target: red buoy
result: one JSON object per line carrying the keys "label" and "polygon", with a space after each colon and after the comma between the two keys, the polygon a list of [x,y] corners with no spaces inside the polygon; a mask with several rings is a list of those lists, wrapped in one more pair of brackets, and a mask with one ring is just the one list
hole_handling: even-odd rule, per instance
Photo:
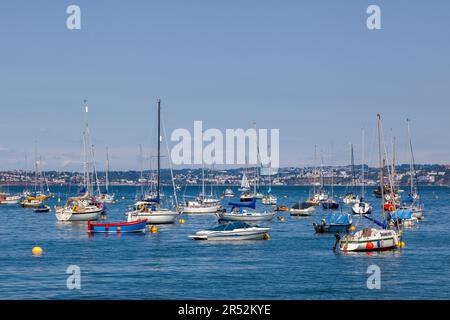
{"label": "red buoy", "polygon": [[372,250],[374,247],[373,243],[372,242],[368,242],[366,245],[366,249],[368,250]]}

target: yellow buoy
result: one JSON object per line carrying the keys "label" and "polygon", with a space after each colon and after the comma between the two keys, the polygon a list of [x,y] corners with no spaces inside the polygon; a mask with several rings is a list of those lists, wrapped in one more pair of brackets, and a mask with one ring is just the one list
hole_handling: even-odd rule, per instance
{"label": "yellow buoy", "polygon": [[269,240],[270,238],[270,236],[267,232],[264,236],[264,240]]}
{"label": "yellow buoy", "polygon": [[285,219],[284,217],[280,217],[279,219],[282,223],[283,221],[284,223]]}
{"label": "yellow buoy", "polygon": [[35,247],[33,247],[32,250],[32,254],[35,256],[41,256],[43,252],[43,249],[41,247],[37,246]]}
{"label": "yellow buoy", "polygon": [[400,241],[397,246],[400,248],[404,248],[405,246],[405,242],[401,241]]}
{"label": "yellow buoy", "polygon": [[398,233],[400,235],[402,235],[403,231],[401,230],[399,230]]}
{"label": "yellow buoy", "polygon": [[152,233],[156,233],[158,230],[159,229],[155,226],[152,226],[150,229],[150,230]]}
{"label": "yellow buoy", "polygon": [[352,225],[352,226],[349,227],[349,230],[353,231],[356,230],[356,227]]}
{"label": "yellow buoy", "polygon": [[101,218],[101,220],[106,220],[107,218],[107,216],[106,215],[102,215]]}
{"label": "yellow buoy", "polygon": [[182,224],[186,223],[185,222],[185,220],[183,219],[179,219],[179,223]]}

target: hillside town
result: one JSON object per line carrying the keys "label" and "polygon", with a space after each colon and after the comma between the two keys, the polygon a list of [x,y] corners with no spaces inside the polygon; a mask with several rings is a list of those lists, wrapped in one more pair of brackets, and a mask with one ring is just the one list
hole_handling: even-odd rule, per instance
{"label": "hillside town", "polygon": [[[341,185],[359,184],[361,180],[361,168],[355,168],[353,173],[351,166],[337,166],[335,167],[324,167],[319,169],[310,167],[298,168],[293,167],[281,168],[274,174],[264,176],[260,171],[253,168],[244,168],[217,170],[204,170],[204,179],[206,184],[225,185],[240,185],[243,174],[246,173],[250,183],[254,183],[256,176],[260,185],[266,184],[270,181],[273,186],[290,186],[319,184],[321,180],[324,185],[330,184]],[[46,171],[39,174],[37,178],[34,172],[19,170],[0,172],[0,185],[30,185],[38,182],[50,185],[77,185],[82,184],[84,177],[81,172],[68,172]],[[425,186],[450,186],[450,165],[416,165],[415,175],[419,184]],[[156,180],[156,172],[132,170],[128,171],[109,171],[109,180],[111,185],[133,185],[150,184]],[[174,179],[177,186],[202,184],[202,168],[196,169],[178,169],[173,171]],[[395,166],[396,184],[407,185],[410,180],[410,168],[408,164]],[[370,186],[378,185],[379,169],[365,166],[365,183]],[[169,169],[162,169],[161,174],[161,183],[167,185],[171,183],[171,173]],[[98,172],[97,176],[100,184],[105,183],[105,172]]]}

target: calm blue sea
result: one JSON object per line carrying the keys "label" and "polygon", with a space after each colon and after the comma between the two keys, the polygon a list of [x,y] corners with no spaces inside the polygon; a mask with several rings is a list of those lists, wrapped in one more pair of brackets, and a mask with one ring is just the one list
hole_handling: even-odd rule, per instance
{"label": "calm blue sea", "polygon": [[[405,249],[377,254],[358,254],[346,255],[332,251],[334,235],[315,235],[312,223],[321,219],[325,212],[318,208],[312,217],[294,218],[285,213],[280,214],[287,219],[283,222],[277,219],[268,224],[272,229],[270,240],[232,243],[210,243],[191,240],[187,236],[217,223],[215,216],[185,216],[186,223],[160,227],[157,234],[111,236],[97,235],[88,238],[86,223],[74,224],[57,223],[53,213],[35,213],[30,209],[23,209],[17,206],[0,207],[0,299],[450,299],[450,188],[422,188],[422,197],[426,206],[425,219],[415,229],[404,232]],[[124,213],[134,199],[137,189],[133,187],[115,187],[115,192],[119,197],[118,203],[109,206],[107,221],[125,220]],[[273,187],[273,192],[279,199],[279,204],[289,205],[308,196],[309,187]],[[66,286],[68,265],[78,265],[81,270],[81,290],[69,290]],[[367,268],[374,264],[381,268],[381,290],[367,289]],[[63,198],[75,190],[61,187],[51,190]],[[33,257],[30,250],[37,245],[44,249],[43,257]],[[196,194],[199,190],[193,187],[186,190],[186,194]],[[361,226],[368,223],[355,218],[354,222]],[[346,188],[336,188],[336,194],[343,194]],[[220,194],[224,188],[217,188],[216,192]],[[56,198],[50,201],[53,206],[56,202]],[[373,212],[379,216],[380,210]],[[351,210],[344,206],[343,211]]]}

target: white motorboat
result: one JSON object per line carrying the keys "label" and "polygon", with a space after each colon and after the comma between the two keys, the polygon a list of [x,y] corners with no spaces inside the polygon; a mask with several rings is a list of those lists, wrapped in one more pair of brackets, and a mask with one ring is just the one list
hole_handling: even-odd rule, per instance
{"label": "white motorboat", "polygon": [[262,201],[262,204],[269,205],[276,205],[277,203],[277,198],[269,193],[269,194],[264,195],[261,201]]}
{"label": "white motorboat", "polygon": [[372,208],[369,203],[362,201],[357,203],[352,206],[352,210],[353,214],[371,214]]}
{"label": "white motorboat", "polygon": [[298,202],[300,203],[296,203],[291,209],[290,207],[290,215],[293,216],[310,216],[315,210],[315,206],[312,204],[305,202]]}
{"label": "white motorboat", "polygon": [[396,248],[399,243],[399,238],[397,232],[393,230],[389,230],[370,228],[366,228],[357,232],[353,235],[347,235],[341,239],[337,237],[337,242],[341,251],[348,252],[355,251],[353,252],[376,251],[391,250]]}
{"label": "white motorboat", "polygon": [[253,198],[258,199],[262,199],[264,197],[263,193],[257,191],[257,192],[253,194]]}
{"label": "white motorboat", "polygon": [[106,194],[101,194],[101,196],[99,198],[99,202],[110,204],[115,203],[115,196],[114,194],[110,194],[104,193]]}
{"label": "white motorboat", "polygon": [[20,205],[25,208],[36,208],[42,205],[43,204],[43,200],[35,199],[28,198],[20,202]]}
{"label": "white motorboat", "polygon": [[247,191],[243,192],[240,196],[240,201],[243,202],[248,202],[253,200],[254,198],[253,194],[251,192]]}
{"label": "white motorboat", "polygon": [[252,240],[258,240],[267,239],[270,228],[263,228],[256,226],[252,226],[244,222],[240,221],[237,221],[219,225],[210,229],[206,230],[199,231],[194,235],[188,236],[195,240],[223,241],[229,241]]}
{"label": "white motorboat", "polygon": [[19,203],[21,199],[21,196],[17,196],[4,194],[0,194],[0,205],[14,205]]}
{"label": "white motorboat", "polygon": [[229,213],[225,210],[217,212],[216,214],[220,222],[221,221],[267,221],[272,220],[275,215],[275,212],[260,212],[250,211],[243,208],[247,208],[255,210],[256,208],[256,201],[254,200],[250,203],[236,203],[230,202],[229,205],[233,206]]}
{"label": "white motorboat", "polygon": [[355,204],[359,202],[359,198],[356,195],[352,194],[348,194],[344,196],[342,200],[344,204],[350,205],[351,204]]}
{"label": "white motorboat", "polygon": [[234,197],[235,195],[232,189],[228,188],[224,191],[224,192],[222,196],[228,198]]}

